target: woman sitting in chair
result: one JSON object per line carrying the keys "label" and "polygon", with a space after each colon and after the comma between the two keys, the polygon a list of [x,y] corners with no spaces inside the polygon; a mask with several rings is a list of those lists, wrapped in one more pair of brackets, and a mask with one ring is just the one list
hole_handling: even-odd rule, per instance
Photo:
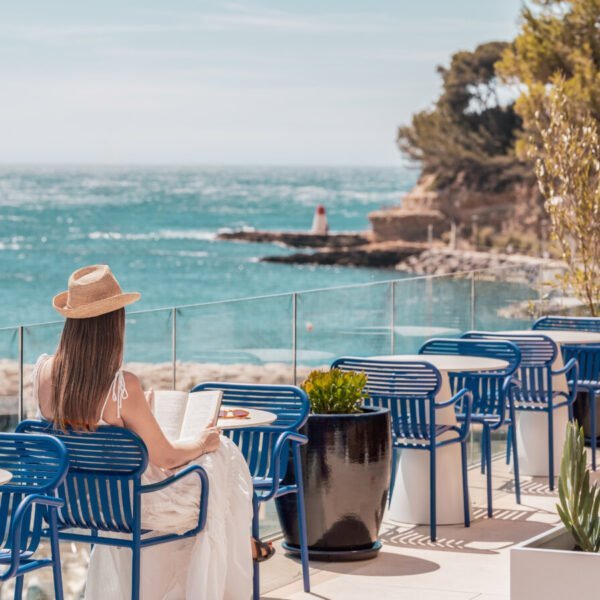
{"label": "woman sitting in chair", "polygon": [[[41,416],[61,428],[93,429],[103,424],[127,428],[139,435],[147,446],[150,464],[144,475],[144,484],[163,480],[173,470],[194,460],[206,469],[210,483],[207,527],[196,537],[143,549],[141,567],[141,597],[145,600],[174,599],[249,600],[252,588],[252,560],[264,560],[273,554],[272,546],[249,537],[252,515],[252,481],[245,461],[237,446],[213,427],[201,432],[196,440],[171,442],[165,437],[150,408],[151,392],[145,394],[137,376],[122,370],[125,328],[125,306],[139,300],[140,293],[124,293],[107,265],[83,267],[71,275],[67,291],[55,296],[53,303],[55,309],[67,318],[55,356],[41,355],[34,370],[33,390]],[[197,522],[199,490],[197,481],[180,480],[177,484],[146,497],[142,506],[142,527],[161,531],[182,533],[193,528]],[[86,587],[86,600],[129,597],[131,553],[119,548],[96,545],[91,556]]]}

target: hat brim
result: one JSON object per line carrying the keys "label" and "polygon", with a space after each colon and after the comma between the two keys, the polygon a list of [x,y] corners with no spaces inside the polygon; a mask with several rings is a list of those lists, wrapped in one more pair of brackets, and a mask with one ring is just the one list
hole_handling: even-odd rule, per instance
{"label": "hat brim", "polygon": [[79,319],[96,317],[122,308],[135,302],[141,298],[141,294],[136,292],[123,293],[78,307],[67,307],[68,294],[68,290],[57,295],[53,299],[53,307],[62,315],[68,318]]}

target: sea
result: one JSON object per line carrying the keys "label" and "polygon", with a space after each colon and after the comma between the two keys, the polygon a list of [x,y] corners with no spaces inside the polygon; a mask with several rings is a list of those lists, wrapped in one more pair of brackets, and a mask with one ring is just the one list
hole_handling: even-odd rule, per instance
{"label": "sea", "polygon": [[0,327],[45,322],[58,318],[51,307],[52,296],[65,289],[70,272],[84,265],[109,263],[124,290],[141,292],[140,310],[359,283],[394,278],[398,274],[389,270],[339,267],[274,264],[259,262],[262,256],[293,252],[275,244],[252,244],[217,240],[219,231],[247,228],[275,230],[309,230],[316,205],[325,205],[332,231],[360,231],[368,228],[368,212],[399,203],[403,194],[414,185],[419,172],[405,168],[330,168],[179,166],[2,166],[0,174]]}

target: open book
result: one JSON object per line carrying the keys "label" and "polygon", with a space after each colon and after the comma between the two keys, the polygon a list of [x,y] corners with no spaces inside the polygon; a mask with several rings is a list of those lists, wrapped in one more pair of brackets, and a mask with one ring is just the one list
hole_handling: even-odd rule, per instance
{"label": "open book", "polygon": [[203,391],[190,393],[178,391],[155,391],[152,409],[157,420],[167,438],[172,441],[197,438],[204,429],[212,424],[216,424],[221,406],[222,391],[216,390]]}

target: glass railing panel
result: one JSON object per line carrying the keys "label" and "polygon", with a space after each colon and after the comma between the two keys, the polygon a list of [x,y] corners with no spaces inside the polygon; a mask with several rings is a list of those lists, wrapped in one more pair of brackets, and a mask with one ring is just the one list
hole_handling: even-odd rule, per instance
{"label": "glass railing panel", "polygon": [[499,330],[528,329],[531,325],[541,310],[540,297],[540,290],[541,276],[539,267],[535,265],[475,272],[475,324],[475,328],[482,330]]}
{"label": "glass railing panel", "polygon": [[173,317],[174,311],[170,309],[132,313],[127,315],[126,324],[125,353],[124,367],[138,376],[144,389],[166,390],[173,389],[173,350],[172,346],[173,330]]}
{"label": "glass railing panel", "polygon": [[346,355],[367,356],[390,354],[392,347],[391,325],[392,319],[392,284],[388,282],[376,284],[298,293],[297,298],[297,378],[300,383],[312,369],[329,366],[335,358]]}
{"label": "glass railing panel", "polygon": [[220,381],[274,384],[288,384],[293,382],[292,294],[192,306],[177,309],[177,388],[186,390],[203,381]]}
{"label": "glass railing panel", "polygon": [[404,354],[416,353],[424,342],[434,337],[457,337],[462,332],[471,328],[472,320],[472,312],[471,293],[472,283],[469,277],[461,275],[400,280],[394,283],[395,313],[394,336],[395,353]]}
{"label": "glass railing panel", "polygon": [[57,322],[27,326],[23,328],[24,401],[23,408],[25,418],[32,418],[36,416],[38,409],[37,404],[34,400],[33,396],[32,377],[33,367],[41,354],[53,354],[57,347],[63,327],[63,321]]}
{"label": "glass railing panel", "polygon": [[19,328],[0,329],[0,431],[13,431],[18,419],[19,399],[20,382],[19,369]]}

